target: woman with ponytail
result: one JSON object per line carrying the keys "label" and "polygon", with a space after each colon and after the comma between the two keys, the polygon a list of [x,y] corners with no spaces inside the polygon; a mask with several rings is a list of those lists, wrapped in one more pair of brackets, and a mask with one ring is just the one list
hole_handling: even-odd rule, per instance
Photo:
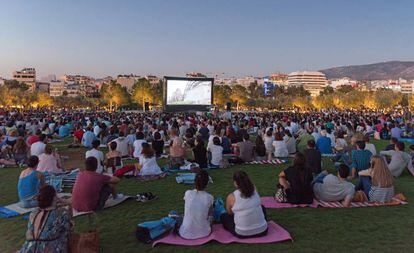
{"label": "woman with ponytail", "polygon": [[301,153],[297,153],[294,158],[293,165],[289,167],[283,171],[279,174],[279,183],[286,193],[287,203],[298,204],[311,204],[313,201],[313,190],[311,184],[313,178],[311,171],[307,169],[305,156]]}
{"label": "woman with ponytail", "polygon": [[233,182],[236,189],[234,192],[229,194],[226,201],[226,207],[227,213],[222,214],[220,218],[224,228],[237,237],[242,238],[260,237],[267,234],[266,210],[261,205],[260,197],[246,172],[242,171],[236,171],[233,176]]}

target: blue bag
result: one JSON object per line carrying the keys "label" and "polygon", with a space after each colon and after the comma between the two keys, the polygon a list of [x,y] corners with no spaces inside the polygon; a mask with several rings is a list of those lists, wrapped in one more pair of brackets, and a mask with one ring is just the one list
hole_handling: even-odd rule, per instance
{"label": "blue bag", "polygon": [[173,218],[169,217],[165,217],[160,220],[146,222],[138,224],[138,226],[136,232],[136,236],[138,240],[144,243],[149,243],[172,230],[175,226],[177,221]]}
{"label": "blue bag", "polygon": [[219,222],[220,222],[220,218],[223,213],[226,213],[226,208],[225,210],[223,199],[219,197],[215,200],[213,205],[214,207],[214,221]]}

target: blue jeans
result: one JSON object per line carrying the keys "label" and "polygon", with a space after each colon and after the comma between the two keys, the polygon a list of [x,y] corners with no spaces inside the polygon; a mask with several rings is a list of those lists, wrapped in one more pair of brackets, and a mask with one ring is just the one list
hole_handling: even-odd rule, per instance
{"label": "blue jeans", "polygon": [[369,197],[369,193],[371,189],[372,183],[371,177],[367,176],[360,176],[359,179],[359,181],[355,189],[356,190],[363,190],[366,195],[368,199]]}

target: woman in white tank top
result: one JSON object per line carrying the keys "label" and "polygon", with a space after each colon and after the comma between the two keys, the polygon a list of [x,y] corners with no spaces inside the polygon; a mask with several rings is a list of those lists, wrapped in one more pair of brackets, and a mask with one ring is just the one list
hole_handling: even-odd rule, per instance
{"label": "woman in white tank top", "polygon": [[265,210],[261,204],[260,197],[251,181],[250,180],[246,172],[242,171],[237,171],[232,177],[237,190],[227,196],[226,206],[227,212],[221,215],[221,220],[224,228],[236,236],[240,238],[259,237],[267,234],[267,224]]}

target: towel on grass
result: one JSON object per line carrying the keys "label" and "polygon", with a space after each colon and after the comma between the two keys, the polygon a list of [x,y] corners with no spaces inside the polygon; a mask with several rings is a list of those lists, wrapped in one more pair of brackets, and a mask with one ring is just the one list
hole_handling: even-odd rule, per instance
{"label": "towel on grass", "polygon": [[207,237],[198,239],[190,240],[184,239],[182,238],[174,232],[172,232],[166,236],[155,241],[154,240],[153,247],[159,244],[165,244],[185,246],[197,246],[205,244],[213,240],[223,244],[239,243],[246,244],[264,244],[275,243],[284,241],[289,240],[294,241],[288,231],[273,221],[268,221],[268,232],[266,236],[254,238],[242,239],[236,237],[229,232],[225,230],[221,224],[215,224],[212,226],[212,230],[211,234]]}

